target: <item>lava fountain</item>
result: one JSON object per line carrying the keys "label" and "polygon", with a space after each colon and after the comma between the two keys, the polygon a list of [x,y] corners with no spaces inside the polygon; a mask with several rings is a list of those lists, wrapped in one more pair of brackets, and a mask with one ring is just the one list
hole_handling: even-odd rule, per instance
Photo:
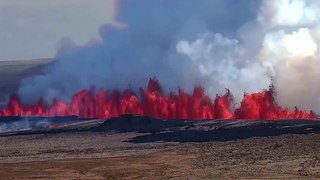
{"label": "lava fountain", "polygon": [[45,105],[44,101],[40,98],[36,104],[24,105],[19,101],[19,96],[15,94],[11,95],[8,105],[0,111],[0,116],[28,116],[43,117],[66,116],[77,116],[83,118],[105,118],[107,119],[120,116],[124,114],[135,114],[151,116],[156,118],[173,119],[247,119],[258,120],[267,119],[271,120],[282,119],[314,119],[319,117],[313,111],[307,112],[297,109],[291,111],[278,105],[274,99],[274,90],[272,86],[267,90],[251,94],[244,94],[243,98],[239,106],[236,109],[231,92],[227,88],[224,96],[217,95],[213,101],[204,93],[204,89],[200,87],[195,87],[192,94],[186,93],[182,88],[176,93],[171,93],[165,96],[157,79],[150,79],[146,89],[141,88],[139,98],[131,89],[127,89],[123,92],[115,90],[110,93],[102,89],[97,90],[93,88],[90,90],[85,89],[78,92],[73,96],[71,103],[67,103],[63,102],[57,98],[49,105]]}

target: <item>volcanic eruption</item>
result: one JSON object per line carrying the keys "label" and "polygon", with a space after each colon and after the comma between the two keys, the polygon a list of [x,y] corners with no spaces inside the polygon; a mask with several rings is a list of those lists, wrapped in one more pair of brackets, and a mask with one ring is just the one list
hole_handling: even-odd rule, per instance
{"label": "volcanic eruption", "polygon": [[[319,57],[320,27],[318,23],[320,16],[320,5],[317,1],[307,0],[263,0],[258,5],[256,0],[238,1],[234,0],[218,1],[205,0],[201,1],[188,1],[180,0],[172,1],[142,0],[137,2],[122,0],[119,4],[119,10],[116,18],[119,23],[115,25],[105,25],[100,28],[101,41],[82,47],[65,47],[74,45],[64,45],[58,53],[56,62],[44,69],[44,75],[24,79],[17,93],[10,96],[8,106],[0,111],[0,116],[67,116],[74,115],[87,118],[108,118],[117,117],[123,114],[139,114],[168,119],[308,119],[318,118],[320,98],[317,94],[320,88],[317,84],[319,77]],[[212,11],[212,9],[224,9],[221,11]],[[66,48],[74,50],[66,52]]]}
{"label": "volcanic eruption", "polygon": [[279,106],[274,100],[272,88],[261,92],[250,94],[245,94],[241,103],[240,107],[234,110],[232,106],[233,102],[233,98],[229,90],[222,96],[216,96],[213,103],[210,98],[204,94],[203,88],[199,87],[194,88],[193,93],[189,94],[180,89],[177,94],[171,93],[167,96],[164,95],[157,80],[150,78],[147,89],[140,89],[141,101],[132,90],[128,89],[121,93],[116,90],[112,91],[109,96],[106,91],[101,89],[97,90],[84,90],[80,91],[74,95],[70,104],[62,102],[56,98],[51,105],[45,107],[41,98],[35,105],[22,106],[17,95],[12,95],[8,106],[0,112],[0,116],[36,116],[43,117],[66,116],[78,116],[84,118],[111,118],[126,114],[135,114],[152,116],[156,118],[173,119],[294,119],[306,119],[319,118],[312,111],[309,113],[302,111],[297,108],[292,112]]}

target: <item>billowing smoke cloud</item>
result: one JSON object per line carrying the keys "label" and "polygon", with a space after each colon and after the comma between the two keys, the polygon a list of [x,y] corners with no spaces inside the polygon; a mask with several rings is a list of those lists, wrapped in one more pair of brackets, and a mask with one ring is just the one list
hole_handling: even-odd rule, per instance
{"label": "billowing smoke cloud", "polygon": [[271,79],[266,68],[265,68],[258,62],[252,60],[245,56],[245,49],[240,45],[238,40],[226,38],[219,34],[206,33],[199,36],[198,39],[192,42],[184,41],[180,41],[177,45],[177,51],[182,54],[185,54],[193,64],[192,65],[196,72],[196,76],[201,78],[204,82],[207,92],[212,95],[221,92],[226,88],[230,89],[238,103],[241,100],[244,92],[256,92],[268,87],[271,83]]}
{"label": "billowing smoke cloud", "polygon": [[312,109],[319,111],[320,97],[316,96],[320,86],[316,84],[320,79],[319,64],[317,60],[319,55],[318,46],[320,39],[319,13],[320,5],[317,0],[265,0],[261,1],[249,0],[188,0],[165,1],[153,0],[142,0],[138,1],[122,0],[120,4],[117,20],[124,25],[116,27],[105,25],[100,28],[100,33],[103,41],[82,47],[71,47],[61,49],[56,63],[46,69],[46,75],[26,79],[22,82],[19,92],[25,102],[35,101],[40,95],[50,102],[55,96],[68,100],[77,90],[93,86],[109,89],[123,89],[129,86],[135,89],[145,86],[149,78],[155,76],[159,79],[165,90],[176,90],[179,86],[189,91],[196,85],[201,85],[205,87],[206,92],[214,97],[216,93],[223,93],[225,88],[229,88],[237,99],[241,99],[244,92],[256,92],[267,88],[271,83],[271,76],[277,92],[277,99],[282,106],[291,107],[297,105],[305,109]]}
{"label": "billowing smoke cloud", "polygon": [[180,41],[177,46],[178,52],[187,55],[198,69],[198,76],[205,76],[209,85],[209,92],[213,92],[224,87],[229,87],[234,94],[236,98],[241,98],[241,93],[258,91],[270,85],[270,78],[271,76],[278,96],[276,96],[278,103],[286,107],[293,108],[297,106],[307,110],[313,109],[319,112],[320,108],[320,99],[318,95],[320,87],[316,82],[320,81],[319,62],[319,51],[318,46],[320,41],[319,36],[320,2],[311,0],[266,0],[261,3],[260,10],[255,20],[249,22],[239,29],[238,39],[229,39],[218,34],[208,33],[211,35],[200,35],[196,41]]}
{"label": "billowing smoke cloud", "polygon": [[[133,1],[129,0],[120,1],[117,20],[125,25],[119,27],[115,27],[110,25],[105,25],[100,28],[100,33],[103,41],[99,43],[88,44],[86,47],[76,47],[69,43],[60,50],[57,62],[49,68],[45,69],[46,75],[25,79],[21,84],[19,93],[25,102],[31,102],[36,100],[39,96],[43,96],[46,100],[51,101],[55,96],[67,101],[78,89],[88,88],[93,85],[107,89],[123,89],[130,85],[134,90],[140,87],[145,87],[150,77],[156,76],[160,81],[164,90],[175,90],[179,87],[190,90],[197,84],[206,86],[206,79],[198,75],[197,68],[194,67],[194,63],[188,60],[188,58],[182,54],[178,53],[176,47],[181,39],[195,39],[199,33],[214,32],[220,32],[225,36],[235,37],[235,30],[241,27],[243,23],[253,19],[256,15],[254,3],[250,3],[246,0],[226,0],[220,1],[204,0],[200,1],[196,0],[187,1],[183,0],[170,1],[148,0]],[[231,46],[229,51],[234,51]]]}
{"label": "billowing smoke cloud", "polygon": [[319,99],[320,85],[316,82],[320,81],[319,60],[320,26],[319,22],[320,16],[320,2],[315,0],[287,0],[273,1],[269,4],[267,0],[262,3],[261,10],[258,19],[259,23],[268,30],[263,37],[262,47],[259,53],[259,59],[271,71],[274,78],[274,83],[277,93],[277,101],[282,105],[292,108],[296,105],[304,109],[313,109],[320,113],[320,97]]}

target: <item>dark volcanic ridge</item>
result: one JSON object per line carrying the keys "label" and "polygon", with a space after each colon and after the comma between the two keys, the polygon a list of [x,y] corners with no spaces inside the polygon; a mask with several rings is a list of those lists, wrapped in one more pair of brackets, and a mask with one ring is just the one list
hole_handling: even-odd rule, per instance
{"label": "dark volcanic ridge", "polygon": [[117,133],[134,132],[140,133],[138,136],[130,140],[130,142],[139,143],[162,141],[173,142],[194,142],[217,141],[224,141],[236,139],[241,139],[253,137],[258,137],[273,136],[285,134],[299,134],[316,133],[320,132],[320,120],[269,120],[169,120],[152,118],[147,116],[131,115],[124,115],[120,117],[109,119],[82,119],[75,116],[65,117],[0,117],[0,136],[47,133],[57,133],[75,131],[83,131],[100,133],[107,132]]}

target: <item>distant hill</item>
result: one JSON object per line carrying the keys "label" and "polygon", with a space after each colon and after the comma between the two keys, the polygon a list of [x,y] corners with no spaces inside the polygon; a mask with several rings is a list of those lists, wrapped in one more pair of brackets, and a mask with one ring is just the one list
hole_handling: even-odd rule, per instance
{"label": "distant hill", "polygon": [[21,79],[34,75],[41,74],[41,70],[44,66],[53,62],[55,60],[52,58],[43,58],[41,59],[19,60],[14,60],[0,61],[0,104],[1,106],[1,101],[3,101],[4,96],[16,91],[18,89]]}

